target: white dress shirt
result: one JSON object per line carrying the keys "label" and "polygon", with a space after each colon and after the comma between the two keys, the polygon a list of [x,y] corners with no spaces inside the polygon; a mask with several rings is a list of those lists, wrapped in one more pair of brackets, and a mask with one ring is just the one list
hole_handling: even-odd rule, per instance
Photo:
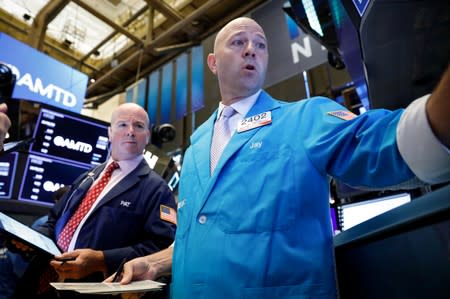
{"label": "white dress shirt", "polygon": [[[89,217],[93,210],[103,197],[114,187],[125,177],[132,171],[137,167],[143,158],[143,156],[141,155],[135,158],[130,160],[126,160],[118,161],[120,168],[116,169],[112,174],[111,178],[96,200],[93,204],[88,212],[82,220],[75,231],[71,241],[68,248],[68,251],[73,251],[75,246],[78,235],[86,220]],[[102,176],[107,167],[104,168],[104,169],[90,187],[92,188]],[[111,157],[106,164],[109,165],[113,161]]]}

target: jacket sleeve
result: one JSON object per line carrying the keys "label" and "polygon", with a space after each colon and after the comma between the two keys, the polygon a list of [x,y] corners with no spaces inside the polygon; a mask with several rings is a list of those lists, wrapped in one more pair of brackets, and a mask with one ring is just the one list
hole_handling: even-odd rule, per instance
{"label": "jacket sleeve", "polygon": [[167,185],[165,181],[152,171],[149,177],[142,181],[140,186],[136,188],[141,190],[139,195],[140,210],[145,211],[142,216],[139,216],[131,226],[142,226],[138,224],[141,220],[143,228],[136,241],[127,240],[127,243],[131,241],[132,245],[128,246],[113,248],[104,250],[104,255],[109,274],[113,273],[117,268],[124,258],[127,260],[157,252],[168,247],[173,243],[176,229],[176,225],[166,220],[161,219],[161,205],[171,208],[172,212],[176,213],[176,204],[174,196],[172,192]]}

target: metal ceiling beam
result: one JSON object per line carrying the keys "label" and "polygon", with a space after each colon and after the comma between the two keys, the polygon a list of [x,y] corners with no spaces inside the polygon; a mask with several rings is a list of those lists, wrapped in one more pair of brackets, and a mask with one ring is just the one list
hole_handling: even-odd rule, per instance
{"label": "metal ceiling beam", "polygon": [[[200,17],[204,14],[212,7],[219,4],[222,0],[210,0],[201,6],[196,10],[174,25],[162,34],[157,37],[153,40],[148,41],[144,43],[144,51],[150,51],[151,48],[156,46],[160,42],[170,37],[176,33],[182,30],[192,22]],[[114,76],[118,71],[124,68],[139,58],[140,54],[140,50],[128,57],[117,66],[111,69],[105,74],[99,78],[93,83],[89,86],[87,90],[87,95],[110,78]]]}
{"label": "metal ceiling beam", "polygon": [[176,10],[166,3],[159,0],[145,0],[149,5],[154,7],[157,10],[167,17],[170,18],[174,19],[175,21],[179,21],[183,19],[183,16]]}
{"label": "metal ceiling beam", "polygon": [[93,71],[98,71],[98,68],[88,63],[79,60],[76,56],[69,52],[51,43],[46,41],[44,45],[51,49],[53,50],[51,51],[55,51],[60,53],[69,59],[75,62],[74,64],[70,64],[66,62],[63,62],[71,66],[75,67],[81,71],[81,66],[85,66]]}
{"label": "metal ceiling beam", "polygon": [[[84,56],[81,59],[82,62],[89,58],[91,55],[105,44],[119,32],[115,29],[113,32],[106,37],[98,44],[88,53]],[[141,15],[149,8],[148,5],[146,5],[143,7],[127,20],[121,25],[125,27],[126,27],[139,17]]]}
{"label": "metal ceiling beam", "polygon": [[143,41],[139,38],[134,35],[124,28],[108,18],[93,8],[86,4],[80,0],[73,0],[71,1],[75,3],[102,21],[110,26],[117,31],[123,34],[129,38],[138,45],[141,46],[143,45]]}
{"label": "metal ceiling beam", "polygon": [[48,25],[60,12],[71,0],[55,0],[53,1],[49,1],[38,13],[34,19],[31,28],[28,39],[28,44],[33,47],[39,50],[42,50],[45,38],[46,29]]}

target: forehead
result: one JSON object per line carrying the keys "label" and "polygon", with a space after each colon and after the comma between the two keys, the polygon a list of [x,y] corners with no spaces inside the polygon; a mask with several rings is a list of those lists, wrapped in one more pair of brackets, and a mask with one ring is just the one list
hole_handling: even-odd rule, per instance
{"label": "forehead", "polygon": [[233,22],[227,25],[224,29],[222,33],[222,38],[223,38],[227,39],[236,35],[238,35],[251,34],[256,35],[264,39],[266,39],[265,35],[263,30],[257,23],[249,21],[242,21],[238,22]]}
{"label": "forehead", "polygon": [[117,110],[113,121],[115,122],[120,121],[135,121],[147,123],[147,117],[145,112],[139,109],[127,108],[122,108],[124,109],[119,109]]}

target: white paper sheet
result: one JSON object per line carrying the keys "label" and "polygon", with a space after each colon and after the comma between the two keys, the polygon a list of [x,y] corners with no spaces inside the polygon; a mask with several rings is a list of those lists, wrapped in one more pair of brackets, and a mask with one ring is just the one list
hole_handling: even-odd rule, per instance
{"label": "white paper sheet", "polygon": [[140,293],[144,292],[160,290],[165,284],[150,280],[144,280],[142,281],[134,281],[129,284],[123,285],[117,282],[113,283],[106,283],[102,282],[98,283],[89,282],[83,283],[84,282],[76,283],[71,282],[69,283],[50,283],[55,289],[63,291],[74,291],[85,294],[109,294],[132,293]]}

